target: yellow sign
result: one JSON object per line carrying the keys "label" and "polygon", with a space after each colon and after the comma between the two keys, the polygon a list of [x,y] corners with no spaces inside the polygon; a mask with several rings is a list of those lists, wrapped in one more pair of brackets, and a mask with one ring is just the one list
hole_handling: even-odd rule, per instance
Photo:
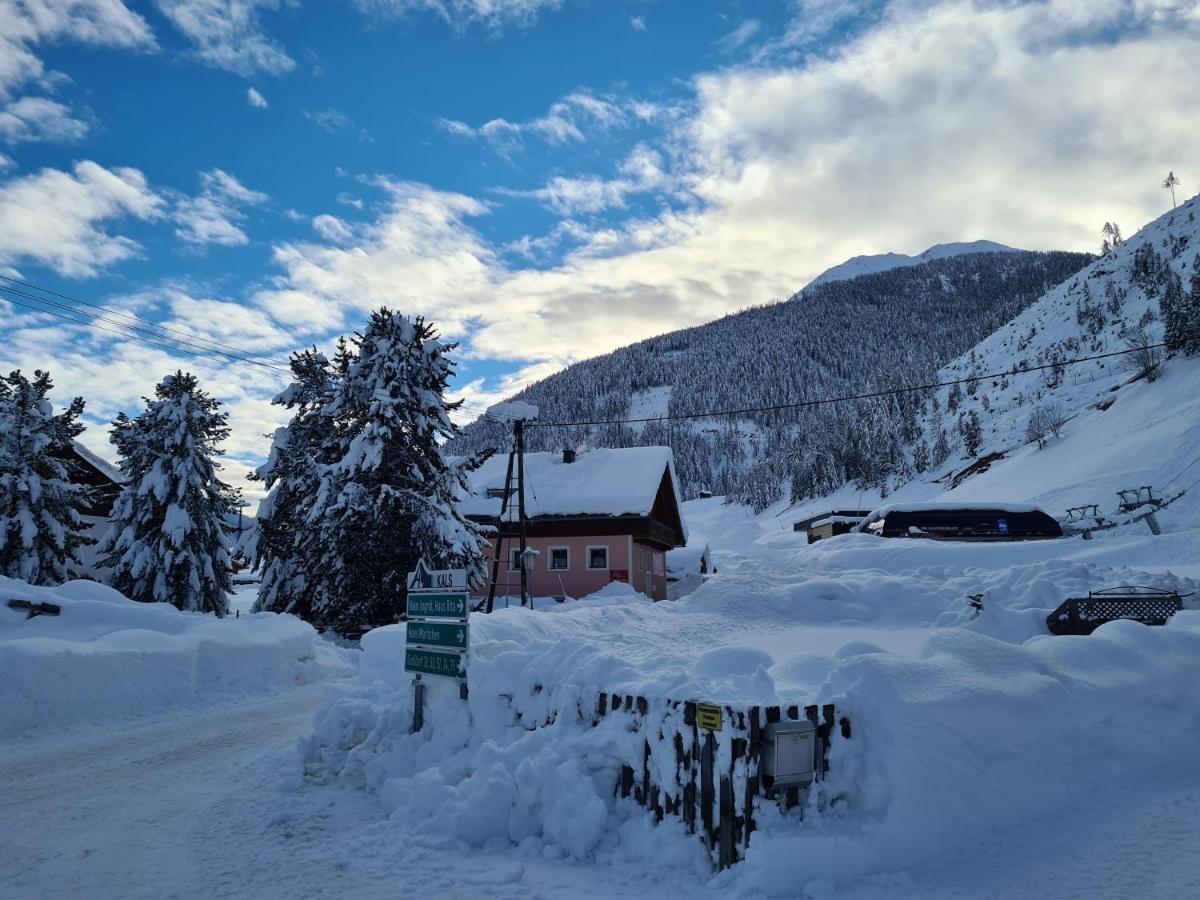
{"label": "yellow sign", "polygon": [[707,704],[697,704],[696,711],[696,717],[697,725],[701,728],[713,731],[721,731],[723,722],[722,711],[721,707]]}

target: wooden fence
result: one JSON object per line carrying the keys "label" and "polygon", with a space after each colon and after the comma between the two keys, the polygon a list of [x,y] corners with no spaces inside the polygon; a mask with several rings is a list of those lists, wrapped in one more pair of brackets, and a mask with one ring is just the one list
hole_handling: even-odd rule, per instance
{"label": "wooden fence", "polygon": [[[802,801],[802,787],[774,788],[771,777],[759,771],[765,724],[807,719],[817,728],[815,779],[818,783],[827,772],[829,748],[836,736],[844,740],[851,737],[850,721],[838,717],[834,706],[741,706],[714,704],[721,712],[720,730],[704,728],[697,711],[713,707],[692,701],[654,700],[629,694],[601,693],[593,711],[578,709],[580,716],[596,725],[614,717],[624,718],[626,730],[642,736],[641,759],[624,759],[614,789],[617,795],[635,800],[659,821],[669,816],[681,820],[688,832],[699,835],[718,869],[726,868],[743,859],[762,804],[772,802],[791,809]],[[551,711],[532,722],[518,714],[518,721],[528,729],[553,722],[559,712]]]}

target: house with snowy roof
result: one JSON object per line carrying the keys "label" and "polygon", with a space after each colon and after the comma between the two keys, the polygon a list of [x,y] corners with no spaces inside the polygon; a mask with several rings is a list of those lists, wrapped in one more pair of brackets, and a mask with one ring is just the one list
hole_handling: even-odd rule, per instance
{"label": "house with snowy roof", "polygon": [[108,462],[77,441],[72,441],[69,445],[62,447],[57,454],[72,469],[72,481],[86,485],[89,489],[89,503],[83,511],[83,516],[97,524],[107,520],[111,513],[113,504],[123,485],[124,478],[118,467]]}
{"label": "house with snowy roof", "polygon": [[[525,498],[528,547],[535,551],[529,571],[529,587],[534,596],[583,597],[614,581],[626,582],[653,600],[667,599],[666,552],[687,543],[687,532],[680,505],[680,492],[669,447],[634,447],[557,453],[541,452],[524,454]],[[460,510],[470,518],[494,528],[501,542],[501,556],[495,596],[520,597],[520,560],[517,498],[512,497],[503,511],[507,455],[493,456],[470,476],[471,494],[461,499]],[[494,551],[488,550],[489,575]],[[486,595],[487,584],[478,591]]]}

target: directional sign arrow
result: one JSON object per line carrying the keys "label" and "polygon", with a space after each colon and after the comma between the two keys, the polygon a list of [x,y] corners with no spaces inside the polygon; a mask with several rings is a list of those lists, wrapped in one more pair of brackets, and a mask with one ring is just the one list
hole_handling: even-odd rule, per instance
{"label": "directional sign arrow", "polygon": [[406,623],[406,642],[408,646],[423,646],[467,650],[470,629],[464,624],[431,621],[411,620]]}

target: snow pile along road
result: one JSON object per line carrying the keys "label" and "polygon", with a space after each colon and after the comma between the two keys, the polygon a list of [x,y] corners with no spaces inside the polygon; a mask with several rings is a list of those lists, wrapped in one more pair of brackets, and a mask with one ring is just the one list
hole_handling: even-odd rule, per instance
{"label": "snow pile along road", "polygon": [[[832,703],[853,722],[853,738],[833,745],[830,777],[819,792],[822,814],[764,813],[744,863],[717,877],[717,884],[777,895],[828,884],[887,877],[949,848],[985,839],[990,830],[1069,803],[1073,797],[1188,762],[1185,749],[1200,739],[1200,700],[1189,687],[1200,674],[1200,612],[1190,608],[1162,629],[1118,621],[1085,638],[1048,636],[1044,618],[1063,598],[1126,582],[1194,591],[1189,579],[1071,560],[1083,541],[980,546],[849,535],[808,547],[772,548],[770,568],[757,556],[729,564],[695,593],[674,604],[651,604],[614,584],[597,597],[544,612],[513,609],[471,618],[470,700],[460,701],[455,685],[435,680],[428,687],[425,730],[412,735],[412,679],[402,671],[404,630],[381,628],[366,635],[359,682],[323,713],[304,750],[307,775],[374,791],[403,839],[436,835],[439,848],[516,846],[521,854],[682,869],[701,881],[711,877],[706,852],[671,816],[655,828],[647,811],[613,795],[621,763],[641,766],[643,734],[632,734],[620,717],[590,722],[599,691],[725,703]],[[982,594],[982,613],[967,601]]]}
{"label": "snow pile along road", "polygon": [[[136,715],[172,707],[200,704],[219,698],[276,690],[353,671],[350,655],[321,640],[311,626],[291,616],[266,614],[220,619],[206,614],[181,612],[168,604],[137,604],[111,589],[91,581],[74,581],[52,588],[36,587],[0,577],[0,738],[36,728],[48,728]],[[61,614],[28,618],[25,611],[8,608],[10,598],[61,606]]]}

